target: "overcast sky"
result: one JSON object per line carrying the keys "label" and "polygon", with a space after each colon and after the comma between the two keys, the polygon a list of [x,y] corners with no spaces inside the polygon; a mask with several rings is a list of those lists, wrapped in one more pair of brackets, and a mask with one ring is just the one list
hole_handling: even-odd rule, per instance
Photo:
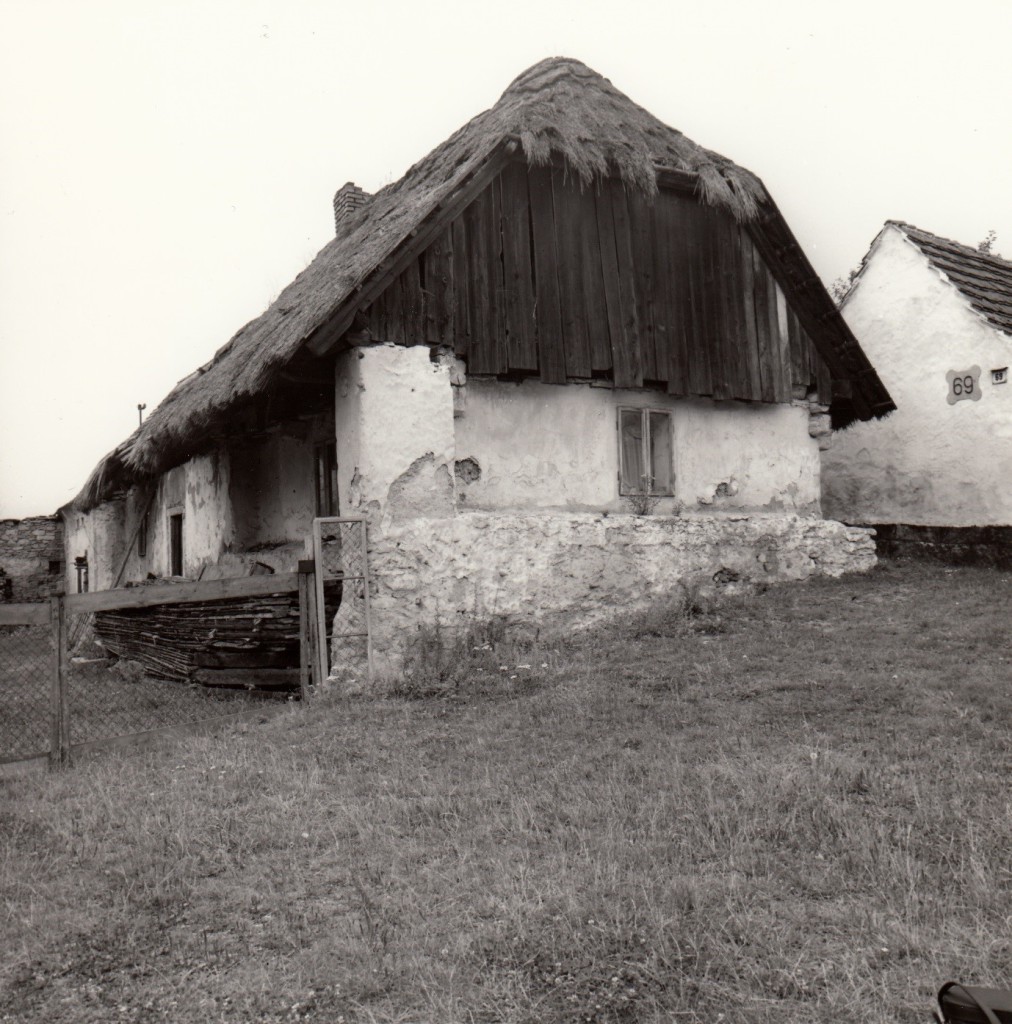
{"label": "overcast sky", "polygon": [[661,119],[760,175],[827,284],[858,262],[885,219],[901,219],[972,245],[996,229],[998,250],[1012,257],[1012,0],[834,2],[521,0],[506,3],[379,0],[0,0],[0,518],[51,513],[75,494],[99,458],[133,430],[141,401],[152,410],[170,389],[261,311],[325,243],[332,230],[331,197],[349,179],[372,191],[392,180],[477,112],[492,105],[516,74],[546,56],[580,58]]}

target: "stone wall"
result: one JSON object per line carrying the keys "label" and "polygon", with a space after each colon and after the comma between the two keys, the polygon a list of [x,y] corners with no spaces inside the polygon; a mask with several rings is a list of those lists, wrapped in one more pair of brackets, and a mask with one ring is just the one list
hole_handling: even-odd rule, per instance
{"label": "stone wall", "polygon": [[0,602],[36,602],[45,600],[62,587],[63,533],[61,520],[55,516],[40,516],[19,520],[9,519],[0,521],[0,586]]}
{"label": "stone wall", "polygon": [[873,531],[820,519],[780,513],[643,516],[582,513],[520,513],[475,513],[396,524],[370,538],[370,569],[374,582],[372,612],[375,650],[379,667],[394,667],[418,623],[458,623],[473,615],[501,614],[536,621],[563,612],[577,628],[622,611],[648,607],[681,587],[723,588],[869,570],[876,562]]}

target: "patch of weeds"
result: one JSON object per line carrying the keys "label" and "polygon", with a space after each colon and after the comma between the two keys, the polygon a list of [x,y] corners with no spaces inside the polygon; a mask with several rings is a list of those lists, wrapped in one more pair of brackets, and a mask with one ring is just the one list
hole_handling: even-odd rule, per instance
{"label": "patch of weeds", "polygon": [[691,631],[697,632],[715,630],[714,623],[720,621],[716,613],[721,602],[719,598],[698,581],[681,584],[675,593],[656,605],[644,611],[636,612],[627,619],[632,639],[657,638],[674,638],[687,635]]}
{"label": "patch of weeds", "polygon": [[403,671],[390,690],[392,695],[412,699],[439,697],[516,697],[536,692],[541,687],[541,672],[549,666],[539,648],[537,630],[509,623],[504,616],[469,619],[463,626],[454,629],[439,623],[419,626],[409,646]]}
{"label": "patch of weeds", "polygon": [[584,1022],[588,1024],[611,1024],[658,1018],[687,1000],[686,983],[698,967],[696,950],[673,947],[651,926],[641,927],[589,917],[582,921],[562,920],[557,916],[523,934],[503,935],[480,949],[482,976],[514,1005],[517,1019],[530,1022]]}

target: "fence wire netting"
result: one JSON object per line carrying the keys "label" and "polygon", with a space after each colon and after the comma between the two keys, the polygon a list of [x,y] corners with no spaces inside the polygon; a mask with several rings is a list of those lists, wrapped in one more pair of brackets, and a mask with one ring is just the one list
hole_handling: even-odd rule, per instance
{"label": "fence wire netting", "polygon": [[369,629],[366,523],[356,520],[322,519],[320,523],[319,571],[324,595],[324,621],[331,671],[336,672],[345,669],[362,669],[368,662]]}
{"label": "fence wire netting", "polygon": [[[95,629],[98,613],[67,615],[66,707],[72,745],[109,739],[194,723],[246,710],[245,693],[233,690],[215,690],[191,683],[156,678],[135,662],[114,657],[99,642]],[[156,645],[159,639],[152,633],[151,642]]]}
{"label": "fence wire netting", "polygon": [[21,625],[17,626],[0,626],[0,763],[25,759],[46,754],[50,747],[51,701],[53,670],[53,646],[50,626]]}

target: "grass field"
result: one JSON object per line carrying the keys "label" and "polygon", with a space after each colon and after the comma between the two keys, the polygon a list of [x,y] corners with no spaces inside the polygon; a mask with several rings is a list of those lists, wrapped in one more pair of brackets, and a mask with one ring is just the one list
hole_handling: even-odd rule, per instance
{"label": "grass field", "polygon": [[255,725],[122,758],[103,754],[69,772],[0,780],[0,885],[5,956],[0,971],[0,1020],[83,1024],[100,1021],[539,1022],[925,1022],[932,992],[948,977],[995,986],[1012,985],[1012,651],[1009,628],[1012,576],[994,571],[891,562],[867,576],[789,585],[715,608],[673,605],[564,642],[492,632],[469,637],[454,661],[431,650],[424,671],[372,698],[325,698]]}

